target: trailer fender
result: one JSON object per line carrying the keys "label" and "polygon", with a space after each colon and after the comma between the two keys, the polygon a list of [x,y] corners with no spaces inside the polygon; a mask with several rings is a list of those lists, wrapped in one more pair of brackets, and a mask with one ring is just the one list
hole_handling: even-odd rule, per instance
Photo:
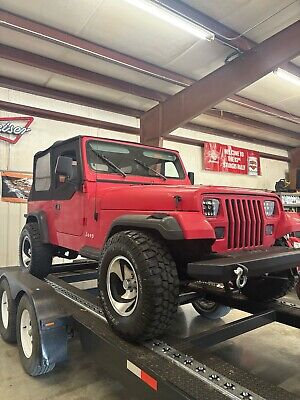
{"label": "trailer fender", "polygon": [[40,336],[43,359],[47,365],[64,361],[67,359],[67,344],[68,338],[67,327],[71,322],[71,316],[65,312],[61,303],[61,299],[49,285],[24,271],[14,268],[4,268],[0,279],[7,279],[9,284],[12,296],[18,304],[24,293],[28,296],[34,307],[38,323]]}

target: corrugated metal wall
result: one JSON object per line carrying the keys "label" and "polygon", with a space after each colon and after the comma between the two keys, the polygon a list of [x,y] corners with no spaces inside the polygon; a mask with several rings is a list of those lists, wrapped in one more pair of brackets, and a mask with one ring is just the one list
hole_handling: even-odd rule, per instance
{"label": "corrugated metal wall", "polygon": [[[0,171],[6,171],[31,172],[33,155],[38,151],[46,148],[56,141],[69,138],[81,134],[134,141],[138,142],[140,138],[136,135],[130,135],[56,121],[36,118],[31,126],[32,131],[24,136],[16,145],[10,145],[0,140]],[[262,177],[252,177],[229,174],[221,174],[204,171],[202,167],[202,149],[198,147],[165,141],[164,146],[168,148],[174,148],[180,152],[187,169],[196,172],[196,183],[273,189],[275,180],[284,177],[289,166],[286,162],[262,160]],[[51,110],[105,120],[112,122],[138,127],[138,119],[81,106],[43,98],[7,89],[0,88],[0,99],[36,107],[44,107]],[[24,223],[24,214],[26,210],[26,204],[5,203],[0,201],[0,266],[16,265],[18,261],[18,242],[19,234]],[[180,129],[175,132],[190,137],[196,137],[205,140],[217,141],[223,143],[228,143],[229,139],[220,138],[211,135]],[[231,140],[231,144],[272,154],[287,156],[287,152],[281,150],[257,146]],[[17,116],[14,114],[0,111],[0,117]]]}

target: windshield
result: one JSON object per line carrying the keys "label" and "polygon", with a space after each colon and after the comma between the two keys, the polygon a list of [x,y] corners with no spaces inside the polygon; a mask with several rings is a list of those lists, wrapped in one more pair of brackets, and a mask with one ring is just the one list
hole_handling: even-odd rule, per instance
{"label": "windshield", "polygon": [[185,175],[180,161],[176,154],[171,152],[165,151],[154,150],[142,147],[134,146],[127,144],[111,143],[94,140],[87,142],[87,156],[88,162],[92,169],[102,174],[109,173],[116,173],[120,172],[123,176],[131,175],[151,177],[179,179],[184,179]]}

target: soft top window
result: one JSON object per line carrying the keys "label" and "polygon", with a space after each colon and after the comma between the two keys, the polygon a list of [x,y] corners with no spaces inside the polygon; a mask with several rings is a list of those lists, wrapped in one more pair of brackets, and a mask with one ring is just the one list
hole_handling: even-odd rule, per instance
{"label": "soft top window", "polygon": [[50,156],[50,152],[48,152],[48,153],[44,155],[37,159],[35,169],[35,191],[47,191],[50,189],[51,183],[51,175]]}
{"label": "soft top window", "polygon": [[155,177],[179,179],[184,179],[185,175],[180,161],[176,154],[166,151],[153,150],[128,144],[110,143],[94,140],[87,141],[87,154],[88,162],[92,169],[100,173],[113,173],[125,175],[131,175]]}

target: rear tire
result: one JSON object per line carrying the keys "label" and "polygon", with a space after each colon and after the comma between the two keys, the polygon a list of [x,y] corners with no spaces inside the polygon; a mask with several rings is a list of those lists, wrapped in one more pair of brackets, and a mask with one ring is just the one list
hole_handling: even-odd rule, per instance
{"label": "rear tire", "polygon": [[[275,278],[261,277],[248,279],[248,280],[244,288],[242,288],[242,293],[251,300],[256,301],[265,301],[278,299],[286,295],[294,288],[296,281],[294,276],[291,270],[287,270],[279,273],[269,274]],[[285,279],[278,279],[283,278]]]}
{"label": "rear tire", "polygon": [[153,235],[138,231],[130,230],[115,234],[108,241],[100,257],[98,283],[102,308],[109,323],[116,332],[125,339],[132,341],[142,341],[160,336],[169,328],[178,307],[179,291],[179,282],[175,263],[164,243]]}
{"label": "rear tire", "polygon": [[26,373],[27,373],[31,376],[37,376],[46,374],[53,370],[56,364],[54,363],[46,365],[42,355],[42,351],[40,339],[40,334],[35,309],[27,295],[23,295],[18,306],[16,330],[19,354],[21,363]]}
{"label": "rear tire", "polygon": [[41,279],[45,278],[50,272],[52,264],[52,260],[53,252],[51,244],[46,244],[42,242],[40,233],[38,223],[34,222],[30,222],[25,225],[22,231],[20,236],[19,249],[19,253],[20,265],[22,269],[37,277]]}
{"label": "rear tire", "polygon": [[0,302],[1,306],[0,311],[0,333],[4,341],[11,343],[16,343],[16,315],[17,313],[15,300],[12,298],[10,288],[7,279],[3,278],[0,283]]}
{"label": "rear tire", "polygon": [[192,303],[193,308],[202,316],[208,319],[215,320],[219,319],[227,315],[231,310],[231,308],[214,302],[201,299],[197,300]]}

